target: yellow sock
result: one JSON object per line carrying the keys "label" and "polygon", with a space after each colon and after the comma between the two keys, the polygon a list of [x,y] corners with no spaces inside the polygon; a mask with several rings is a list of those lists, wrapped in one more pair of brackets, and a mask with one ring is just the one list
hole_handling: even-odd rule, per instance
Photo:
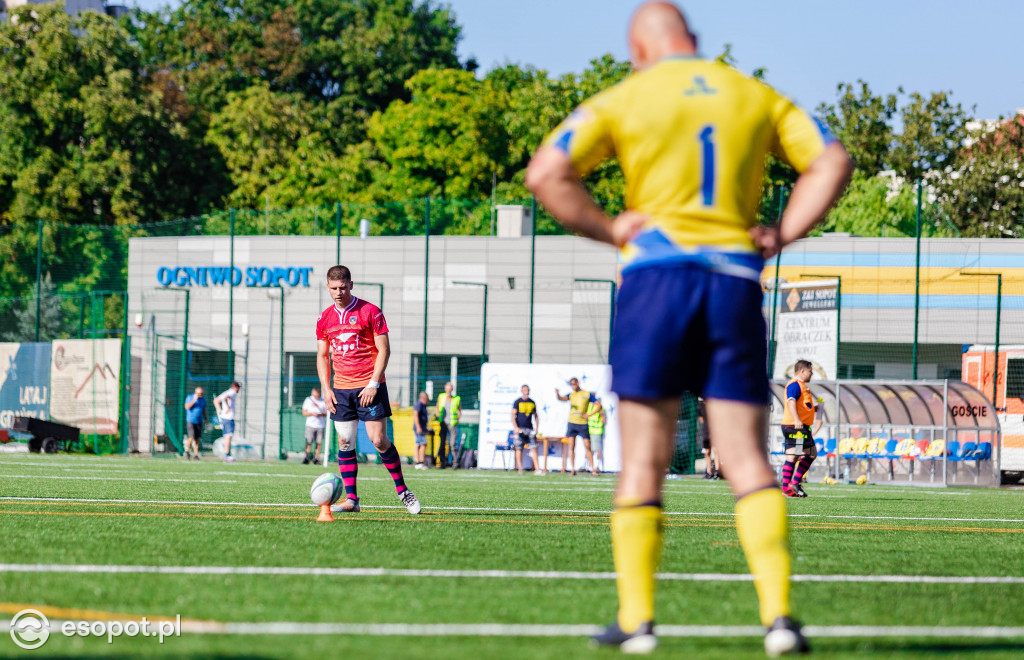
{"label": "yellow sock", "polygon": [[611,517],[612,544],[619,599],[618,624],[623,631],[629,633],[635,631],[644,622],[653,620],[655,576],[661,552],[663,532],[661,507],[653,505],[629,506],[619,502]]}
{"label": "yellow sock", "polygon": [[760,616],[763,624],[769,626],[777,617],[790,615],[790,580],[791,562],[788,544],[788,531],[784,495],[776,488],[767,488],[750,494],[740,499],[735,505],[737,532],[753,576],[760,605]]}

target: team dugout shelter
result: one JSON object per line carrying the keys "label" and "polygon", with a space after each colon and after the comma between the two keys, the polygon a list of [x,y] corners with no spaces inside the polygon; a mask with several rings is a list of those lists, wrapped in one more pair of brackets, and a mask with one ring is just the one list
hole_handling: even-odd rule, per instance
{"label": "team dugout shelter", "polygon": [[[810,479],[818,480],[827,475],[840,481],[852,481],[865,474],[871,482],[904,482],[910,484],[964,486],[1000,484],[1001,429],[996,411],[981,391],[967,383],[951,380],[855,380],[811,381],[808,386],[819,407],[818,418],[824,421],[815,438],[818,458],[813,465]],[[776,380],[771,383],[772,403],[770,449],[774,464],[781,467],[783,459],[783,439],[780,427],[786,398],[786,380]]]}

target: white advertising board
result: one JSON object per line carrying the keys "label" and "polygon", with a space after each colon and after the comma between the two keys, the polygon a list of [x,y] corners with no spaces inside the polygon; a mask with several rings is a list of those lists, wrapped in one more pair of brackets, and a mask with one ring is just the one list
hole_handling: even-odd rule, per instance
{"label": "white advertising board", "polygon": [[52,344],[50,384],[51,388],[50,416],[55,421],[80,428],[82,434],[108,435],[118,433],[119,378],[121,355],[121,339],[75,340],[55,340]]}
{"label": "white advertising board", "polygon": [[[607,416],[603,446],[603,472],[618,472],[621,468],[621,448],[618,419],[618,400],[610,390],[611,370],[609,365],[485,363],[481,371],[480,430],[478,453],[478,467],[485,469],[492,468],[501,469],[505,464],[514,466],[514,453],[509,451],[503,456],[495,456],[495,448],[507,446],[509,433],[513,428],[511,415],[514,401],[519,398],[522,385],[530,385],[530,398],[536,403],[539,420],[539,436],[565,437],[568,422],[569,402],[557,400],[556,389],[564,396],[571,392],[569,380],[574,377],[580,380],[581,389],[592,392],[601,402]],[[561,469],[562,442],[551,443],[555,453],[548,457],[548,469]],[[575,447],[575,468],[580,471],[585,461],[584,441],[577,439]],[[524,461],[530,452],[524,450]]]}

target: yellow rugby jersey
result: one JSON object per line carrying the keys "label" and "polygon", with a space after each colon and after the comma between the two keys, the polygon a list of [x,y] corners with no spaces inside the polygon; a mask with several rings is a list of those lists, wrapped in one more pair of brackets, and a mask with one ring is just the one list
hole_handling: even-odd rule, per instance
{"label": "yellow rugby jersey", "polygon": [[[563,150],[583,176],[603,160],[616,155],[626,179],[626,207],[652,217],[637,238],[623,248],[621,259],[625,265],[677,260],[709,253],[754,253],[754,246],[748,231],[756,222],[766,155],[771,152],[802,173],[833,140],[823,125],[766,85],[723,64],[695,57],[674,56],[663,60],[583,102],[544,142]],[[760,274],[760,264],[751,259],[748,265]]]}
{"label": "yellow rugby jersey", "polygon": [[581,390],[569,393],[568,396],[570,404],[569,423],[574,424],[587,424],[589,419],[585,416],[588,410],[589,404],[596,401],[596,397],[590,392],[581,389]]}

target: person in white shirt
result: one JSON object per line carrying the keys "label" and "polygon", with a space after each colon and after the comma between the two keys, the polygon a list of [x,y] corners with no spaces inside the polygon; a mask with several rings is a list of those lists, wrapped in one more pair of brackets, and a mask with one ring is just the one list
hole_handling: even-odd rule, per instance
{"label": "person in white shirt", "polygon": [[228,390],[224,391],[214,399],[214,405],[217,411],[222,427],[222,432],[224,440],[225,454],[224,461],[229,463],[235,460],[231,454],[231,443],[235,427],[235,416],[237,395],[241,386],[239,382],[235,381],[231,385]]}
{"label": "person in white shirt", "polygon": [[[319,388],[313,387],[310,396],[305,399],[302,406],[302,414],[306,417],[305,428],[305,438],[306,442],[304,464],[320,465],[319,457],[326,426],[326,417],[327,411],[326,404],[322,398]],[[315,450],[311,455],[310,450],[315,441]]]}

